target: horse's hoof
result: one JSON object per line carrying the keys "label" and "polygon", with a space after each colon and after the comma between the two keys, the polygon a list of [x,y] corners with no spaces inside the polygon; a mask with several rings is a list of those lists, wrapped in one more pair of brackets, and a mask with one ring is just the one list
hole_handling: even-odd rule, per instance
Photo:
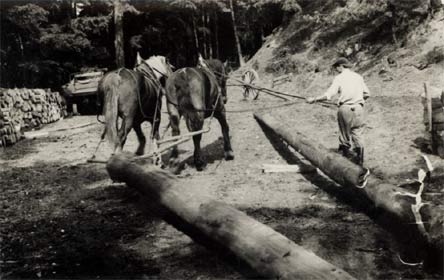
{"label": "horse's hoof", "polygon": [[163,169],[165,168],[165,166],[161,158],[159,156],[157,159],[156,157],[153,161],[154,165]]}
{"label": "horse's hoof", "polygon": [[195,162],[195,166],[197,171],[203,171],[205,169],[206,165],[206,163],[202,161],[198,162]]}
{"label": "horse's hoof", "polygon": [[232,160],[234,159],[234,155],[233,151],[229,150],[231,151],[225,151],[224,154],[225,160]]}
{"label": "horse's hoof", "polygon": [[142,156],[144,153],[144,151],[136,151],[135,154],[137,156]]}
{"label": "horse's hoof", "polygon": [[203,165],[201,166],[196,166],[196,170],[199,171],[203,171],[205,168],[205,166]]}
{"label": "horse's hoof", "polygon": [[179,165],[180,161],[178,158],[170,158],[168,164],[169,167],[175,167]]}

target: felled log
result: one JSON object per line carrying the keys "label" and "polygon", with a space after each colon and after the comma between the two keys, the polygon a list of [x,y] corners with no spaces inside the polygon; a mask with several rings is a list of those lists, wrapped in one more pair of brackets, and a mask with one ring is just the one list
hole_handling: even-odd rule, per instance
{"label": "felled log", "polygon": [[128,186],[136,188],[143,195],[143,199],[150,205],[155,205],[161,210],[157,212],[166,221],[198,242],[211,249],[226,251],[233,253],[264,277],[275,279],[353,279],[349,274],[320,258],[313,253],[297,245],[285,237],[241,212],[226,204],[201,195],[188,189],[177,179],[167,172],[151,166],[143,167],[130,162],[130,158],[122,154],[111,157],[107,165],[107,170],[112,180],[125,182]]}
{"label": "felled log", "polygon": [[384,182],[370,175],[364,188],[355,188],[361,183],[362,175],[366,170],[338,154],[330,151],[321,144],[295,130],[295,128],[275,119],[270,113],[254,113],[256,119],[270,129],[317,167],[330,178],[342,186],[350,188],[362,194],[375,204],[375,206],[383,209],[399,218],[401,222],[410,223],[417,223],[419,232],[423,235],[426,241],[434,248],[442,251],[444,246],[443,237],[444,233],[443,222],[444,218],[443,211],[433,204],[427,204],[418,197],[415,198],[407,195],[404,189],[398,187]]}
{"label": "felled log", "polygon": [[316,172],[316,168],[310,165],[287,165],[289,164],[284,165],[274,164],[263,164],[262,167],[262,172],[265,173],[277,173],[284,172],[305,173],[311,173]]}

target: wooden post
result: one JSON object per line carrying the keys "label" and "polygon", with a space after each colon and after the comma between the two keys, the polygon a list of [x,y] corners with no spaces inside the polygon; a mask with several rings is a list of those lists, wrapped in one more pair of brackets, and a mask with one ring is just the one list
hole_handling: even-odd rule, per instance
{"label": "wooden post", "polygon": [[[424,88],[427,105],[427,115],[429,127],[428,125],[428,131],[431,132],[433,131],[433,127],[432,108],[432,99],[429,93],[428,92],[426,83],[424,83]],[[431,138],[433,139],[433,137]],[[431,141],[433,142],[433,140]]]}
{"label": "wooden post", "polygon": [[433,110],[434,110],[432,102],[432,97],[427,88],[427,84],[425,82],[424,84],[424,88],[426,100],[427,115],[428,125],[428,131],[430,134],[430,146],[433,153],[437,153],[437,148],[436,137],[434,129],[434,125]]}
{"label": "wooden post", "polygon": [[[277,120],[269,113],[255,113],[254,115],[257,120],[269,128],[319,169],[333,180],[341,185],[352,189],[362,194],[375,204],[375,206],[381,208],[397,217],[402,221],[406,223],[417,223],[419,232],[423,235],[426,241],[434,248],[442,252],[444,245],[444,232],[443,228],[444,218],[443,211],[435,205],[422,202],[421,198],[409,196],[403,189],[393,185],[385,183],[374,177],[370,176],[364,188],[356,188],[364,171],[361,167],[353,163],[340,155],[330,151],[322,145],[298,132],[295,128]],[[424,205],[418,205],[418,199]],[[420,207],[417,211],[415,207]]]}
{"label": "wooden post", "polygon": [[131,162],[129,157],[121,154],[111,157],[107,165],[107,169],[111,179],[125,182],[128,186],[133,187],[141,193],[151,209],[157,208],[157,213],[166,221],[198,242],[209,248],[230,252],[234,254],[258,272],[261,276],[272,279],[354,279],[349,274],[320,258],[313,253],[294,243],[269,227],[262,224],[243,213],[226,204],[190,191],[177,179],[168,172],[152,166],[143,167]]}
{"label": "wooden post", "polygon": [[117,68],[124,67],[125,65],[124,50],[124,46],[123,23],[123,11],[121,0],[113,0],[114,8],[114,16],[115,38],[114,42],[115,48],[115,53],[116,57],[115,60]]}
{"label": "wooden post", "polygon": [[79,115],[77,105],[78,104],[74,103],[72,105],[72,111],[73,115]]}
{"label": "wooden post", "polygon": [[233,26],[234,35],[236,43],[237,50],[239,59],[240,67],[242,67],[245,65],[245,61],[242,54],[241,46],[237,29],[237,27],[235,19],[233,4],[233,0],[229,0],[230,10]]}

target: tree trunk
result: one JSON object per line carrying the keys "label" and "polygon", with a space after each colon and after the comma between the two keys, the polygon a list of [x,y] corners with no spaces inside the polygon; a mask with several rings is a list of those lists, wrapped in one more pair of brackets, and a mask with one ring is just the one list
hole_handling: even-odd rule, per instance
{"label": "tree trunk", "polygon": [[426,229],[422,228],[423,224],[419,223],[417,228],[427,242],[434,248],[442,252],[444,238],[443,223],[444,217],[443,212],[436,205],[426,204],[420,209],[420,213],[416,213],[412,210],[416,203],[414,198],[405,195],[405,190],[399,187],[385,183],[375,177],[370,176],[364,188],[355,188],[359,183],[361,176],[364,172],[363,168],[353,163],[340,155],[330,151],[322,145],[313,140],[306,137],[295,129],[276,119],[269,113],[255,113],[254,115],[257,120],[269,128],[308,160],[315,166],[337,183],[352,190],[362,194],[375,204],[375,205],[394,215],[402,221],[408,223],[413,223],[422,222],[426,225]]}
{"label": "tree trunk", "polygon": [[112,180],[122,181],[139,191],[148,206],[166,221],[198,242],[218,252],[226,252],[233,253],[262,276],[271,279],[353,279],[349,274],[320,258],[313,253],[294,243],[279,233],[226,204],[212,199],[186,189],[182,182],[169,173],[153,166],[142,167],[129,161],[129,158],[122,154],[111,157],[106,168]]}
{"label": "tree trunk", "polygon": [[233,0],[231,0],[229,1],[230,5],[231,16],[233,24],[233,28],[236,44],[237,49],[238,53],[240,66],[242,67],[246,64],[242,55],[241,47],[238,35],[234,12],[233,5]]}
{"label": "tree trunk", "polygon": [[199,47],[199,43],[197,31],[195,16],[193,14],[193,30],[195,43],[196,51],[196,62],[197,60],[197,54],[200,52]]}
{"label": "tree trunk", "polygon": [[76,8],[76,0],[72,0],[74,1],[70,1],[70,12],[71,18],[75,18],[77,17]]}
{"label": "tree trunk", "polygon": [[18,35],[18,39],[20,51],[21,56],[21,60],[24,61],[24,48],[23,44],[22,37],[19,33]]}
{"label": "tree trunk", "polygon": [[208,45],[207,43],[208,48],[208,52],[209,58],[213,58],[212,41],[212,33],[210,27],[210,15],[207,11],[206,21],[206,25],[210,32],[208,35]]}
{"label": "tree trunk", "polygon": [[207,39],[206,32],[206,25],[205,14],[205,10],[203,4],[202,5],[202,14],[201,18],[202,22],[202,49],[202,54],[206,60],[208,58],[207,49],[207,42],[206,37]]}
{"label": "tree trunk", "polygon": [[124,59],[124,50],[123,29],[123,15],[122,8],[120,0],[114,0],[114,13],[115,35],[115,42],[116,60],[116,64],[117,68],[124,67],[125,64]]}
{"label": "tree trunk", "polygon": [[63,0],[61,4],[61,14],[63,17],[63,24],[64,24],[71,27],[71,20],[73,16],[74,8],[74,1],[72,0]]}
{"label": "tree trunk", "polygon": [[214,21],[215,39],[216,57],[216,58],[220,59],[219,42],[219,37],[218,20],[218,14],[219,13],[215,12]]}

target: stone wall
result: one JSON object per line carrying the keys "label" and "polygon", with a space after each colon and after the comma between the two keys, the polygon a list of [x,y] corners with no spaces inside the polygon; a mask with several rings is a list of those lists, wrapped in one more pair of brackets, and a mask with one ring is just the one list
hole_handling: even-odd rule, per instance
{"label": "stone wall", "polygon": [[44,124],[54,122],[67,115],[66,103],[63,97],[57,92],[52,92],[48,89],[28,89],[24,88],[18,89],[10,89],[0,88],[0,146],[11,145],[17,142],[21,137],[21,131],[39,127]]}

